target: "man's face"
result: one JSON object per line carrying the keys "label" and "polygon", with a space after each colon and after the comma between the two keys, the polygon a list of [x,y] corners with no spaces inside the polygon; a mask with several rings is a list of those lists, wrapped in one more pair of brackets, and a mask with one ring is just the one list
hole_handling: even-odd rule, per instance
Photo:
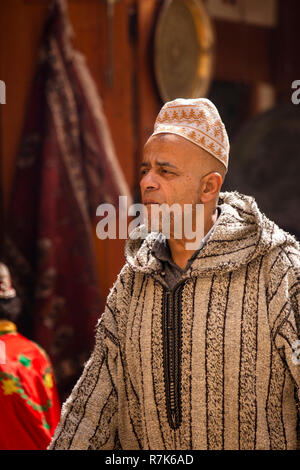
{"label": "man's face", "polygon": [[175,203],[179,204],[183,208],[185,204],[193,204],[200,203],[200,182],[203,175],[205,175],[205,167],[201,172],[201,150],[194,144],[179,136],[171,134],[166,134],[151,137],[147,142],[144,148],[144,152],[143,161],[141,165],[141,177],[140,184],[142,203],[147,206],[148,216],[150,219],[151,204],[167,204],[170,206]]}

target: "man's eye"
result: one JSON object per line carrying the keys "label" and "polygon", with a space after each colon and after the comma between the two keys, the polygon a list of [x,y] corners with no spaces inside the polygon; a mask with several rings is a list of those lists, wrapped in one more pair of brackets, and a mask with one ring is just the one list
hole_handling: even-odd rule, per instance
{"label": "man's eye", "polygon": [[142,169],[140,172],[141,176],[145,175],[147,171],[146,169]]}

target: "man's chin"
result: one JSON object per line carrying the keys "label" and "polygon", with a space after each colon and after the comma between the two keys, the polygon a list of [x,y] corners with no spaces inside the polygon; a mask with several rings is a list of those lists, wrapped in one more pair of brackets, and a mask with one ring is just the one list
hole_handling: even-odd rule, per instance
{"label": "man's chin", "polygon": [[169,224],[163,224],[160,220],[160,222],[157,221],[152,219],[152,224],[150,220],[145,225],[147,228],[148,233],[152,232],[157,233],[161,233],[168,239],[173,238],[177,238],[175,239],[181,238],[181,236],[175,235],[174,227],[167,225]]}

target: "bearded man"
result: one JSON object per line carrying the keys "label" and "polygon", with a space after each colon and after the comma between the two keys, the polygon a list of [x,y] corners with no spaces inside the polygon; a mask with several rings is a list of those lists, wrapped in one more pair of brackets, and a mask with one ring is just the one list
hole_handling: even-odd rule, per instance
{"label": "bearded man", "polygon": [[94,350],[78,382],[63,407],[61,418],[50,449],[210,449],[296,449],[298,444],[299,364],[300,246],[294,237],[280,228],[260,211],[253,197],[234,192],[220,192],[228,167],[229,145],[226,130],[214,105],[207,99],[178,99],[165,104],[158,115],[152,135],[145,145],[140,184],[142,200],[150,214],[150,208],[164,204],[203,205],[203,238],[196,250],[187,249],[186,240],[150,232],[145,239],[128,238],[125,249],[126,261],[108,297],[105,310],[98,323]]}

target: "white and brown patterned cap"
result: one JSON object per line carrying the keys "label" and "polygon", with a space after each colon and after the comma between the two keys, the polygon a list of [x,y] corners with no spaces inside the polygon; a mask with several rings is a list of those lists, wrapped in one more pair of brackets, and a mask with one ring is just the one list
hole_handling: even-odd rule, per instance
{"label": "white and brown patterned cap", "polygon": [[16,292],[14,288],[12,287],[11,283],[11,279],[9,271],[7,267],[4,263],[0,262],[0,299],[8,299],[16,297]]}
{"label": "white and brown patterned cap", "polygon": [[210,100],[204,98],[192,99],[187,99],[179,98],[164,104],[159,113],[155,122],[153,135],[164,133],[172,133],[183,137],[204,149],[222,162],[225,167],[227,172],[228,168],[229,154],[229,142],[227,132],[216,107]]}

